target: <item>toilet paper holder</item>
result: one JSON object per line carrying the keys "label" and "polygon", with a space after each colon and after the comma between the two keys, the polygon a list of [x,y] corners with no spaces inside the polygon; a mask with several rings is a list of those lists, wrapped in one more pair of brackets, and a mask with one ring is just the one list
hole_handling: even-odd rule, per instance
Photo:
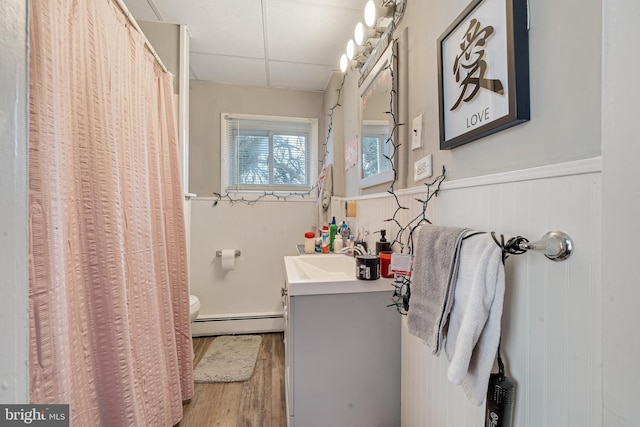
{"label": "toilet paper holder", "polygon": [[[218,250],[217,252],[216,250],[216,257],[222,257],[222,250]],[[235,256],[236,258],[240,256],[241,255],[241,251],[239,250],[235,250]]]}

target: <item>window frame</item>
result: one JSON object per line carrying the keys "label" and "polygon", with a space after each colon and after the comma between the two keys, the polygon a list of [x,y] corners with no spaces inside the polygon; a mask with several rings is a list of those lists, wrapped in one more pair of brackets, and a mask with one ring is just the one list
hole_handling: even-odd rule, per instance
{"label": "window frame", "polygon": [[[308,192],[315,186],[318,175],[318,118],[308,118],[277,116],[241,114],[221,113],[221,135],[220,139],[221,153],[221,190],[228,193],[270,193],[277,194],[304,193]],[[307,156],[309,159],[309,163],[307,167],[307,185],[276,185],[272,184],[266,185],[231,185],[228,183],[227,176],[229,169],[232,165],[228,165],[226,161],[229,148],[227,139],[229,119],[265,121],[275,124],[279,122],[286,123],[301,123],[310,125],[308,146],[309,152]],[[270,169],[269,174],[273,173],[273,165],[269,164]]]}

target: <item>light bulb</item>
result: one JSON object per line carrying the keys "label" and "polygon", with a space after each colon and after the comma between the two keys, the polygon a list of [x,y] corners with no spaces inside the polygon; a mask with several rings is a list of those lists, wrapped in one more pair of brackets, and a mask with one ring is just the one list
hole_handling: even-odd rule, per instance
{"label": "light bulb", "polygon": [[359,46],[363,44],[364,38],[364,28],[362,23],[358,22],[356,25],[354,33],[354,37],[355,43]]}
{"label": "light bulb", "polygon": [[368,27],[373,27],[375,23],[376,17],[376,7],[373,0],[368,0],[368,1],[365,6],[364,12],[364,16],[365,22]]}
{"label": "light bulb", "polygon": [[340,68],[341,72],[345,73],[347,71],[348,63],[348,59],[346,54],[342,54],[341,58],[340,59]]}
{"label": "light bulb", "polygon": [[351,60],[354,58],[355,50],[355,44],[353,40],[351,39],[350,39],[347,44],[346,49],[346,55],[349,60]]}

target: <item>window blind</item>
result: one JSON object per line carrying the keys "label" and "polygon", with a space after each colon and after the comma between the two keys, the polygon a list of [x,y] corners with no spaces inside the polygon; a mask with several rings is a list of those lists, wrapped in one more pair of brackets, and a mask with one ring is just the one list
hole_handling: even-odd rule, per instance
{"label": "window blind", "polygon": [[264,120],[227,115],[223,116],[224,172],[225,190],[306,190],[311,188],[311,134],[312,128],[310,120],[300,119],[272,119]]}

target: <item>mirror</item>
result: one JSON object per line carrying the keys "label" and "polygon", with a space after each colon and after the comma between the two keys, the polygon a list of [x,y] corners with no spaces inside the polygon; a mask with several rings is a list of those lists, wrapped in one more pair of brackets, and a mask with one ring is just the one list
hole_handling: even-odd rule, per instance
{"label": "mirror", "polygon": [[390,110],[397,114],[397,106],[394,87],[395,81],[393,73],[395,55],[393,53],[394,44],[391,44],[380,57],[378,61],[362,84],[360,94],[360,129],[359,154],[360,188],[364,188],[392,181],[394,177],[393,163],[394,143],[398,135],[390,135],[394,130],[394,120]]}

